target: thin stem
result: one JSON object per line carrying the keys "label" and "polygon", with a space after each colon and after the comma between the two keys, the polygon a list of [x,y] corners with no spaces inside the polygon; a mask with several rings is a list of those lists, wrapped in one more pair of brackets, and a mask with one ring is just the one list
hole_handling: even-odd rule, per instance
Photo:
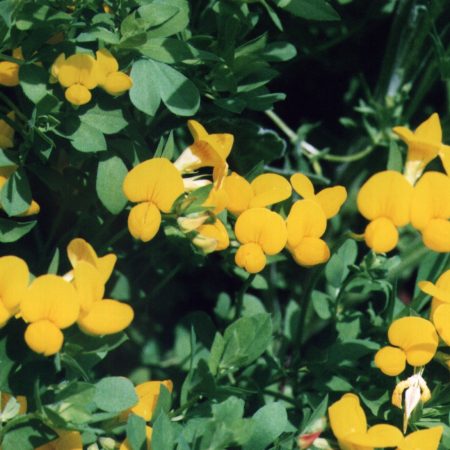
{"label": "thin stem", "polygon": [[16,58],[12,57],[14,56],[7,55],[1,52],[0,53],[0,59],[3,60],[15,63],[19,65],[23,65],[25,62],[26,61]]}
{"label": "thin stem", "polygon": [[319,157],[322,159],[333,162],[351,162],[359,160],[370,154],[375,148],[377,144],[371,144],[362,150],[352,155],[339,155],[325,154]]}
{"label": "thin stem", "polygon": [[0,93],[0,98],[10,109],[14,111],[17,116],[18,117],[26,123],[27,121],[28,123],[28,119],[17,107],[6,95],[1,92]]}
{"label": "thin stem", "polygon": [[185,403],[175,410],[169,413],[169,418],[173,418],[177,416],[190,407],[194,405],[199,401],[202,399],[202,395],[196,395]]}
{"label": "thin stem", "polygon": [[280,117],[272,110],[266,110],[265,113],[280,129],[280,130],[284,132],[293,144],[294,143],[298,140],[298,136]]}
{"label": "thin stem", "polygon": [[256,274],[249,274],[248,278],[246,279],[238,293],[236,297],[236,305],[235,320],[241,316],[243,305],[243,300],[246,292],[256,276]]}

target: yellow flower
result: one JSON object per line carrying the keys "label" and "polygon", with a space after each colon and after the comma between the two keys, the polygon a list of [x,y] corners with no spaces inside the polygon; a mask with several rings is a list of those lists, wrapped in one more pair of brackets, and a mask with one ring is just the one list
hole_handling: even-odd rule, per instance
{"label": "yellow flower", "polygon": [[202,167],[213,167],[213,178],[216,187],[220,187],[225,176],[227,175],[228,167],[226,160],[230,152],[233,145],[234,139],[233,135],[227,133],[215,134],[208,134],[204,127],[198,122],[194,120],[188,120],[188,127],[195,141],[184,150],[174,164],[177,169],[182,173],[188,173],[196,170]]}
{"label": "yellow flower", "polygon": [[60,84],[66,88],[65,95],[66,99],[71,103],[75,105],[82,105],[88,103],[92,97],[90,90],[95,88],[103,77],[103,74],[97,61],[90,54],[75,54],[66,59],[64,54],[58,56],[51,69],[51,73],[52,77],[57,78]]}
{"label": "yellow flower", "polygon": [[269,206],[282,201],[290,197],[292,190],[288,181],[280,175],[269,173],[259,175],[250,183],[244,178],[232,171],[232,174],[224,179],[223,188],[228,193],[228,201],[226,208],[235,215],[239,215],[244,211],[250,208]]}
{"label": "yellow flower", "polygon": [[[8,61],[2,61],[0,64],[0,85],[11,87],[17,86],[19,83],[19,66],[17,63]],[[23,60],[23,56],[21,48],[17,48],[12,51],[12,56],[17,59]]]}
{"label": "yellow flower", "polygon": [[79,432],[77,431],[57,430],[59,437],[56,439],[35,449],[36,450],[83,450],[83,444],[81,436]]}
{"label": "yellow flower", "polygon": [[151,240],[156,234],[159,229],[161,222],[161,216],[160,211],[167,213],[170,211],[174,202],[184,191],[183,181],[179,172],[169,160],[164,158],[154,158],[141,163],[134,168],[126,175],[123,185],[123,190],[126,197],[133,202],[139,202],[139,204],[131,209],[128,219],[128,226],[132,236],[145,242]]}
{"label": "yellow flower", "polygon": [[440,442],[443,431],[443,427],[438,426],[433,428],[416,431],[412,433],[405,437],[402,443],[398,446],[397,450],[437,450]]}
{"label": "yellow flower", "polygon": [[243,268],[250,273],[256,273],[262,271],[266,264],[266,255],[274,255],[280,252],[285,246],[287,239],[287,233],[286,226],[282,217],[274,212],[264,208],[252,208],[243,212],[238,218],[235,225],[235,235],[241,244],[235,256],[235,261],[238,266]]}
{"label": "yellow flower", "polygon": [[407,144],[408,148],[404,174],[412,184],[419,178],[427,164],[437,156],[440,155],[448,174],[450,167],[450,147],[442,144],[442,131],[439,117],[437,113],[433,113],[427,120],[420,124],[414,132],[405,127],[396,127],[392,130]]}
{"label": "yellow flower", "polygon": [[[151,445],[152,429],[150,426],[146,426],[146,448],[147,450],[151,450]],[[128,439],[125,439],[123,443],[120,445],[119,450],[132,450],[132,448],[130,444],[129,443]]]}
{"label": "yellow flower", "polygon": [[431,322],[420,317],[405,317],[395,320],[390,326],[388,332],[388,340],[394,347],[388,346],[381,349],[375,354],[375,365],[385,374],[391,376],[399,375],[405,369],[405,360],[409,364],[416,367],[422,366],[428,363],[434,356],[436,352],[439,340],[435,328]]}
{"label": "yellow flower", "polygon": [[229,247],[229,237],[226,229],[222,222],[218,218],[211,224],[203,224],[199,226],[196,230],[198,234],[194,237],[193,242],[195,246],[202,248],[205,253],[209,253],[215,251],[221,251]]}
{"label": "yellow flower", "polygon": [[[67,247],[67,252],[68,258],[73,268],[77,266],[79,262],[83,261],[88,263],[97,269],[101,276],[101,279],[104,285],[111,275],[117,260],[117,256],[112,253],[106,255],[102,257],[98,257],[97,254],[93,248],[88,242],[81,238],[76,238],[71,240]],[[73,273],[71,271],[66,278],[70,281],[73,277]]]}
{"label": "yellow flower", "polygon": [[162,381],[148,381],[140,384],[135,387],[136,394],[138,398],[138,403],[120,415],[120,420],[126,420],[129,414],[133,413],[143,418],[147,422],[151,420],[158,401],[162,385],[172,394],[173,389],[173,384],[171,380],[164,380]]}
{"label": "yellow flower", "polygon": [[421,290],[433,297],[432,302],[430,315],[437,331],[440,336],[447,345],[450,345],[450,270],[446,270],[437,280],[435,285],[428,281],[420,281],[418,285]]}
{"label": "yellow flower", "polygon": [[36,278],[27,289],[20,304],[20,310],[22,318],[29,324],[25,332],[25,341],[32,350],[45,356],[49,356],[59,352],[62,346],[64,338],[61,329],[64,329],[74,324],[78,317],[80,308],[76,292],[73,286],[62,278],[55,275],[48,274]]}
{"label": "yellow flower", "polygon": [[366,244],[376,252],[388,252],[396,247],[398,240],[398,233],[397,228],[408,224],[410,220],[410,208],[413,191],[413,187],[404,176],[397,172],[393,171],[384,171],[376,174],[369,178],[360,189],[357,198],[357,203],[359,211],[365,218],[371,221],[367,226],[364,235]]}
{"label": "yellow flower", "polygon": [[[14,144],[13,141],[14,134],[14,130],[5,120],[0,120],[0,148],[5,149],[12,148]],[[9,112],[7,115],[8,118],[14,121],[15,117],[14,112]]]}
{"label": "yellow flower", "polygon": [[297,173],[291,176],[290,180],[295,192],[305,199],[313,200],[321,206],[327,219],[334,217],[339,211],[342,205],[345,201],[347,197],[346,189],[342,186],[337,186],[326,188],[315,194],[315,190],[313,185],[309,178],[303,174]]}
{"label": "yellow flower", "polygon": [[133,309],[127,304],[110,299],[103,299],[104,291],[104,285],[100,272],[92,265],[84,261],[79,261],[74,268],[74,285],[78,296],[80,307],[80,313],[77,319],[77,323],[82,331],[92,335],[100,335],[113,334],[121,331],[128,327],[133,319],[134,315]]}
{"label": "yellow flower", "polygon": [[426,172],[415,185],[412,197],[411,210],[411,222],[414,228],[418,229],[422,234],[424,245],[434,251],[439,252],[450,252],[450,177],[442,173],[436,172]]}
{"label": "yellow flower", "polygon": [[326,242],[319,238],[325,233],[326,227],[326,217],[322,208],[316,201],[310,200],[298,200],[292,206],[286,221],[288,237],[287,242],[287,248],[291,253],[294,259],[299,265],[306,266],[312,266],[326,262],[330,256],[330,252]]}
{"label": "yellow flower", "polygon": [[27,290],[29,282],[29,272],[28,267],[25,261],[15,256],[4,256],[0,258],[0,327],[4,326],[12,316],[14,316],[19,310],[19,305]]}
{"label": "yellow flower", "polygon": [[119,66],[117,61],[107,49],[103,48],[96,52],[96,58],[100,66],[102,77],[98,84],[109,94],[112,95],[119,95],[129,90],[133,84],[131,78],[126,74],[118,70]]}

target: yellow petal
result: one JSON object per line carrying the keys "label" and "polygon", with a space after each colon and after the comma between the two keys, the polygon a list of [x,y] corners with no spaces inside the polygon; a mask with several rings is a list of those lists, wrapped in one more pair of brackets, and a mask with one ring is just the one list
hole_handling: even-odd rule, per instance
{"label": "yellow petal", "polygon": [[19,64],[7,61],[2,61],[0,64],[0,85],[11,87],[17,86],[19,83]]}
{"label": "yellow petal", "polygon": [[392,129],[394,133],[398,135],[404,142],[408,144],[413,138],[414,140],[414,133],[409,129],[407,127],[397,126]]}
{"label": "yellow petal", "polygon": [[0,328],[6,325],[6,324],[13,315],[10,312],[4,305],[1,301],[0,303]]}
{"label": "yellow petal", "polygon": [[290,181],[295,192],[305,199],[314,197],[314,187],[312,183],[309,178],[305,175],[301,173],[296,173],[291,176]]}
{"label": "yellow petal", "polygon": [[105,299],[94,303],[87,314],[80,316],[77,322],[82,331],[94,335],[100,335],[113,334],[122,331],[129,326],[134,317],[133,309],[127,304],[113,300]]}
{"label": "yellow petal", "polygon": [[437,307],[433,313],[432,319],[437,331],[444,342],[450,347],[450,304],[444,304]]}
{"label": "yellow petal", "polygon": [[329,260],[330,255],[330,251],[325,241],[321,239],[312,237],[304,237],[298,244],[295,248],[289,248],[293,256],[295,261],[301,266],[310,267],[316,265],[321,264]]}
{"label": "yellow petal", "polygon": [[194,120],[188,120],[187,124],[190,132],[192,136],[194,139],[194,141],[199,140],[207,136],[208,134],[206,130],[198,121]]}
{"label": "yellow petal", "polygon": [[360,212],[366,219],[371,220],[381,217],[389,218],[393,222],[395,226],[403,226],[409,223],[410,217],[410,209],[413,187],[400,172],[390,171],[384,171],[375,174],[365,182],[358,193],[357,200],[358,208]]}
{"label": "yellow petal", "polygon": [[58,73],[58,80],[63,87],[69,87],[75,84],[80,84],[84,86],[88,89],[93,89],[98,85],[99,77],[99,67],[97,62],[91,55],[85,54],[75,54],[66,59],[65,62],[60,65]]}
{"label": "yellow petal", "polygon": [[131,234],[135,239],[139,239],[146,243],[155,237],[160,227],[161,221],[161,215],[157,207],[153,203],[145,202],[133,207],[130,211],[128,218],[128,227]]}
{"label": "yellow petal", "polygon": [[169,212],[174,202],[184,191],[184,187],[182,178],[180,174],[173,164],[167,158],[153,158],[137,165],[126,176],[123,185],[123,190],[127,198],[133,202],[153,202],[162,212]]}
{"label": "yellow petal", "polygon": [[104,284],[100,272],[91,264],[85,261],[79,261],[76,265],[73,272],[74,276],[73,284],[74,284],[79,300],[81,311],[83,313],[89,312],[94,303],[103,299],[104,291]]}
{"label": "yellow petal", "polygon": [[385,253],[394,249],[398,242],[398,232],[395,226],[390,219],[381,217],[372,221],[367,225],[364,236],[367,246],[378,253]]}
{"label": "yellow petal", "polygon": [[108,74],[105,80],[101,85],[101,86],[108,94],[116,96],[116,95],[120,95],[131,89],[132,85],[133,85],[132,80],[128,75],[122,72],[115,72]]}
{"label": "yellow petal", "polygon": [[27,216],[38,214],[40,211],[40,205],[34,200],[33,199],[28,209],[23,213],[18,216],[23,217],[29,217]]}
{"label": "yellow petal", "polygon": [[114,57],[106,48],[102,48],[96,52],[96,58],[102,71],[107,75],[113,72],[117,72],[119,69],[119,65],[117,61]]}
{"label": "yellow petal", "polygon": [[337,215],[341,207],[347,198],[347,194],[346,189],[342,186],[335,186],[330,188],[326,188],[320,191],[314,198],[320,205],[324,211],[327,219],[329,219]]}
{"label": "yellow petal", "polygon": [[353,445],[352,450],[361,450],[378,448],[393,447],[401,443],[404,439],[401,431],[397,428],[391,425],[385,424],[379,424],[372,427],[365,433],[360,432],[352,434],[345,438],[344,441]]}
{"label": "yellow petal", "polygon": [[442,139],[442,131],[440,123],[439,115],[437,113],[433,113],[432,115],[418,126],[414,133],[415,137],[423,141],[433,143],[440,143]]}
{"label": "yellow petal", "polygon": [[90,92],[84,85],[78,84],[74,84],[65,90],[65,97],[71,104],[79,106],[87,103],[91,100],[92,96]]}
{"label": "yellow petal", "polygon": [[209,207],[213,207],[212,214],[216,215],[223,211],[226,207],[229,201],[228,192],[222,187],[217,189],[212,188],[208,196],[208,197],[202,206]]}
{"label": "yellow petal", "polygon": [[35,352],[46,356],[50,356],[59,352],[62,346],[64,338],[63,334],[60,329],[48,320],[40,320],[33,323],[29,324],[25,332],[25,340],[28,346]]}
{"label": "yellow petal", "polygon": [[57,327],[62,329],[70,326],[77,320],[80,308],[78,299],[74,287],[69,283],[60,277],[50,274],[37,277],[32,283],[26,291],[20,306],[22,316],[26,322],[34,322],[46,319],[54,323]]}
{"label": "yellow petal", "polygon": [[236,265],[244,269],[250,273],[257,273],[263,270],[266,264],[266,257],[260,245],[253,243],[248,243],[239,247],[239,248],[235,255],[235,261]]}
{"label": "yellow petal", "polygon": [[130,409],[131,412],[143,418],[147,422],[151,420],[154,411],[157,405],[162,384],[172,393],[173,385],[169,379],[164,381],[150,381],[142,383],[136,386],[135,390],[139,400],[137,404]]}
{"label": "yellow petal", "polygon": [[252,197],[253,197],[253,192],[249,182],[244,178],[233,171],[229,176],[225,177],[223,184],[223,189],[228,193],[228,201],[227,208],[233,215],[238,215],[248,208]]}
{"label": "yellow petal", "polygon": [[416,431],[409,434],[399,446],[397,450],[437,450],[440,442],[443,431],[443,427],[439,426],[428,429]]}
{"label": "yellow petal", "polygon": [[446,174],[450,176],[450,146],[446,145],[441,145],[439,156],[440,156],[442,164],[444,167]]}
{"label": "yellow petal", "polygon": [[422,230],[422,237],[424,245],[430,249],[437,252],[443,252],[447,253],[450,252],[450,221],[438,218],[436,219],[431,219],[426,226]]}
{"label": "yellow petal", "polygon": [[112,273],[117,260],[117,256],[116,255],[111,253],[97,259],[97,263],[96,267],[99,272],[100,272],[102,279],[103,283],[107,283],[106,282],[110,277]]}
{"label": "yellow petal", "polygon": [[[200,226],[197,230],[200,238],[206,238],[211,241],[209,251],[221,251],[229,247],[229,237],[226,229],[222,222],[217,218],[213,224],[204,224]],[[193,243],[199,245],[195,237]]]}
{"label": "yellow petal", "polygon": [[26,293],[29,282],[29,272],[28,267],[25,261],[15,256],[4,256],[0,258],[0,301],[10,316],[11,316],[17,313],[19,309],[19,305]]}
{"label": "yellow petal", "polygon": [[243,212],[238,218],[235,225],[235,231],[236,237],[242,244],[251,243],[257,243],[267,255],[273,255],[280,252],[286,244],[287,238],[287,232],[285,223],[282,217],[274,212],[264,208],[252,208]]}
{"label": "yellow petal", "polygon": [[311,237],[320,238],[324,233],[326,229],[326,217],[324,212],[320,206],[314,200],[298,200],[292,206],[286,221],[288,236],[288,244],[290,248],[296,248],[304,237]]}
{"label": "yellow petal", "polygon": [[59,71],[62,66],[65,62],[66,58],[64,53],[61,53],[56,59],[51,67],[50,71],[51,75],[50,80],[52,82],[57,82],[58,80]]}
{"label": "yellow petal", "polygon": [[341,440],[355,433],[365,433],[367,429],[367,422],[365,414],[362,408],[361,409],[359,398],[354,394],[349,393],[343,395],[341,399],[331,405],[328,409],[328,413],[332,430],[337,439]]}
{"label": "yellow petal", "polygon": [[290,183],[283,177],[279,175],[270,173],[266,173],[258,176],[251,182],[251,186],[253,193],[253,197],[250,201],[250,207],[262,207],[271,205],[283,201],[291,196],[292,189]]}
{"label": "yellow petal", "polygon": [[403,350],[399,348],[390,346],[386,346],[377,351],[375,358],[375,365],[385,374],[389,376],[396,376],[403,372],[406,366],[406,356]]}
{"label": "yellow petal", "polygon": [[[147,450],[151,450],[151,442],[152,432],[152,428],[148,426],[146,426],[146,435],[147,443],[146,441],[147,449]],[[128,441],[128,439],[125,439],[123,443],[120,445],[119,450],[132,450],[132,448]]]}

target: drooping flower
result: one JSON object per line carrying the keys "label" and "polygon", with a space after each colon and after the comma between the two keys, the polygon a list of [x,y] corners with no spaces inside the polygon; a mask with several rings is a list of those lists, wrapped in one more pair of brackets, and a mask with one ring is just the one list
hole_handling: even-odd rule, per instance
{"label": "drooping flower", "polygon": [[388,252],[397,246],[398,238],[398,234],[397,227],[406,226],[410,221],[410,208],[413,191],[413,187],[403,175],[394,171],[383,171],[376,174],[369,178],[360,189],[357,198],[357,205],[360,212],[364,217],[370,221],[365,230],[364,237],[367,245],[376,252]]}
{"label": "drooping flower", "polygon": [[100,272],[92,265],[84,261],[78,261],[74,269],[74,278],[73,282],[77,293],[80,306],[79,316],[77,318],[77,323],[81,330],[92,335],[102,335],[113,334],[121,331],[128,327],[134,317],[134,311],[129,305],[112,299],[103,299],[104,291],[104,284]]}
{"label": "drooping flower", "polygon": [[297,173],[291,176],[290,180],[295,192],[305,199],[312,200],[318,203],[322,208],[327,219],[334,217],[339,211],[342,205],[345,201],[347,197],[346,189],[342,186],[336,186],[324,189],[316,194],[314,187],[310,179],[305,174]]}
{"label": "drooping flower", "polygon": [[99,86],[105,90],[109,95],[119,95],[129,90],[133,85],[131,78],[126,74],[119,71],[119,65],[117,61],[107,49],[103,48],[96,52],[96,58],[99,64],[102,75],[101,79],[99,81]]}
{"label": "drooping flower", "polygon": [[120,420],[126,420],[129,414],[132,413],[142,417],[147,422],[151,420],[154,412],[157,405],[161,390],[161,386],[164,386],[171,394],[173,390],[173,384],[171,380],[164,380],[162,381],[148,381],[140,384],[135,387],[136,394],[138,398],[138,403],[124,412],[120,416]]}
{"label": "drooping flower", "polygon": [[80,307],[76,292],[73,286],[62,278],[51,274],[38,276],[26,290],[20,305],[20,310],[21,316],[28,324],[25,333],[25,340],[27,344],[32,350],[45,356],[49,356],[57,353],[61,349],[64,338],[61,330],[73,325],[78,318]]}
{"label": "drooping flower", "polygon": [[[97,269],[101,276],[101,279],[104,285],[110,277],[116,263],[117,257],[115,254],[111,253],[101,257],[98,257],[96,252],[90,244],[85,240],[81,238],[76,238],[71,240],[67,247],[67,252],[68,258],[73,268],[76,268],[79,262],[83,261],[88,263]],[[73,272],[69,272],[65,277],[70,282],[73,278]]]}
{"label": "drooping flower", "polygon": [[202,248],[205,253],[210,253],[214,251],[221,251],[226,249],[229,245],[229,237],[226,229],[223,223],[217,218],[213,223],[206,223],[199,226],[196,230],[197,234],[192,241],[197,247]]}
{"label": "drooping flower", "polygon": [[235,215],[239,215],[244,211],[250,208],[269,206],[282,201],[290,197],[292,190],[288,181],[280,175],[269,173],[258,175],[250,184],[246,179],[234,172],[233,172],[224,179],[223,188],[226,192],[228,196],[228,201],[225,207]]}
{"label": "drooping flower", "polygon": [[442,131],[438,113],[433,113],[429,118],[420,124],[414,132],[405,127],[398,126],[392,129],[407,145],[408,149],[404,172],[409,181],[413,184],[419,178],[427,164],[433,160],[436,156],[440,155],[445,168],[448,174],[450,169],[450,147],[442,144]]}
{"label": "drooping flower", "polygon": [[431,322],[420,317],[404,317],[394,321],[390,326],[388,330],[388,339],[392,346],[385,346],[376,353],[375,358],[375,365],[385,374],[391,376],[396,376],[403,372],[406,366],[406,362],[412,366],[417,367],[423,366],[429,362],[434,356],[436,352],[439,340],[435,328]]}
{"label": "drooping flower", "polygon": [[[13,141],[14,133],[14,129],[4,120],[0,120],[0,149],[7,149],[12,148],[14,144]],[[13,121],[14,121],[16,115],[12,111],[7,114],[7,117]]]}
{"label": "drooping flower", "polygon": [[172,163],[167,158],[154,158],[141,163],[133,168],[127,175],[124,180],[123,189],[125,195],[131,202],[140,203],[131,209],[128,219],[128,226],[132,236],[145,242],[150,241],[156,234],[159,229],[161,222],[161,212],[169,213],[174,202],[184,191],[183,181],[181,175]]}
{"label": "drooping flower", "polygon": [[[19,64],[14,62],[8,61],[0,61],[0,85],[11,87],[17,86],[19,83]],[[13,58],[23,60],[23,56],[21,48],[15,48],[12,53]]]}
{"label": "drooping flower", "polygon": [[[146,426],[145,431],[146,429],[146,450],[151,450],[151,445],[152,429],[150,426]],[[132,450],[132,448],[128,440],[129,439],[125,439],[123,443],[120,445],[119,450]]]}
{"label": "drooping flower", "polygon": [[65,88],[65,97],[71,103],[78,106],[88,103],[92,97],[90,91],[97,86],[104,76],[97,61],[91,55],[82,53],[72,55],[66,59],[64,53],[58,56],[51,69],[51,73],[52,77],[57,79],[61,85]]}
{"label": "drooping flower", "polygon": [[12,317],[19,311],[19,306],[27,290],[29,282],[29,272],[28,267],[25,261],[15,256],[4,256],[0,258],[0,327],[3,327],[8,321]]}
{"label": "drooping flower", "polygon": [[294,259],[299,265],[306,266],[312,266],[326,262],[330,256],[330,252],[326,242],[321,239],[326,229],[326,217],[322,208],[316,201],[309,200],[299,200],[294,203],[286,220],[287,231],[288,235],[287,244],[287,248],[291,253]]}
{"label": "drooping flower", "polygon": [[59,437],[54,440],[35,449],[36,450],[83,450],[83,444],[81,436],[78,431],[58,430],[56,431]]}
{"label": "drooping flower", "polygon": [[174,164],[177,169],[182,173],[189,173],[203,167],[213,167],[213,178],[216,188],[220,187],[225,176],[227,175],[228,167],[226,160],[232,148],[234,140],[234,136],[227,133],[220,133],[209,134],[201,124],[194,120],[188,120],[188,127],[195,141],[184,150]]}
{"label": "drooping flower", "polygon": [[264,208],[252,208],[243,212],[238,218],[235,225],[235,233],[236,237],[241,244],[235,256],[235,261],[238,266],[243,268],[250,273],[256,273],[262,271],[266,264],[266,255],[274,255],[280,252],[285,246],[287,239],[287,232],[285,223],[282,217],[276,213]]}
{"label": "drooping flower", "polygon": [[426,172],[420,179],[415,186],[413,192],[411,206],[411,225],[421,232],[424,245],[434,251],[439,252],[450,252],[450,177],[440,172]]}
{"label": "drooping flower", "polygon": [[420,289],[424,292],[433,297],[432,302],[430,315],[431,319],[434,324],[437,331],[440,336],[447,345],[450,345],[450,270],[447,270],[437,279],[436,284],[428,281],[420,281],[418,284]]}

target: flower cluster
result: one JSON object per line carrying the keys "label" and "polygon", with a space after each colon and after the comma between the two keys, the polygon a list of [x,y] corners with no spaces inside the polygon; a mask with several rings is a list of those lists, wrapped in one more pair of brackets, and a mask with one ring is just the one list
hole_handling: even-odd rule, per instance
{"label": "flower cluster", "polygon": [[0,258],[0,277],[2,281],[0,285],[1,298],[0,305],[0,326],[4,326],[13,316],[20,317],[26,322],[25,341],[34,352],[49,356],[55,354],[62,348],[64,339],[63,330],[77,323],[81,330],[92,335],[112,334],[123,330],[131,323],[134,313],[130,306],[115,300],[103,299],[104,285],[110,276],[116,261],[115,255],[111,254],[99,258],[92,247],[84,239],[77,238],[70,242],[67,251],[73,269],[62,277],[52,274],[39,275],[29,284],[30,275],[28,267],[25,261],[15,256],[5,256]]}
{"label": "flower cluster", "polygon": [[[327,220],[337,214],[346,199],[346,189],[340,186],[325,189],[316,194],[310,180],[303,174],[292,175],[290,182],[280,175],[272,173],[264,173],[249,181],[235,172],[228,173],[228,165],[226,159],[231,151],[234,139],[231,134],[209,134],[200,123],[191,119],[188,123],[194,142],[184,150],[174,163],[164,158],[154,158],[140,163],[126,175],[123,185],[123,190],[127,198],[138,205],[132,207],[128,219],[128,226],[132,236],[145,242],[151,240],[159,230],[162,218],[161,213],[170,213],[177,218],[178,226],[187,234],[194,232],[193,243],[206,253],[227,249],[234,237],[238,246],[235,256],[235,263],[250,273],[260,272],[266,266],[267,256],[278,254],[286,247],[299,265],[310,266],[326,262],[331,254],[326,243],[321,239],[326,230]],[[292,196],[292,186],[301,199],[293,203],[286,218],[280,207],[276,210],[269,209]],[[191,198],[195,199],[196,191],[210,187],[209,194],[197,210],[190,212]],[[203,175],[192,175],[198,168],[212,167],[212,180],[205,179]],[[229,230],[234,222],[234,234]]]}
{"label": "flower cluster", "polygon": [[61,86],[65,88],[65,96],[68,101],[74,105],[83,105],[89,102],[92,97],[91,90],[100,87],[109,94],[114,96],[122,94],[131,88],[132,84],[131,78],[126,74],[119,71],[119,66],[117,61],[107,49],[103,48],[96,52],[96,58],[89,54],[85,53],[77,53],[66,58],[65,54],[60,54],[52,65],[50,81],[54,83],[59,82]]}
{"label": "flower cluster", "polygon": [[[404,174],[390,170],[377,173],[364,183],[358,194],[357,203],[360,213],[370,221],[365,230],[364,237],[366,244],[376,252],[387,252],[395,248],[398,242],[398,228],[410,224],[421,233],[424,245],[435,252],[450,252],[450,246],[450,147],[441,143],[442,132],[438,115],[435,113],[418,127],[415,133],[403,127],[397,127],[393,130],[408,144],[408,150]],[[431,171],[422,174],[427,164],[439,155],[441,159],[446,173]]]}

